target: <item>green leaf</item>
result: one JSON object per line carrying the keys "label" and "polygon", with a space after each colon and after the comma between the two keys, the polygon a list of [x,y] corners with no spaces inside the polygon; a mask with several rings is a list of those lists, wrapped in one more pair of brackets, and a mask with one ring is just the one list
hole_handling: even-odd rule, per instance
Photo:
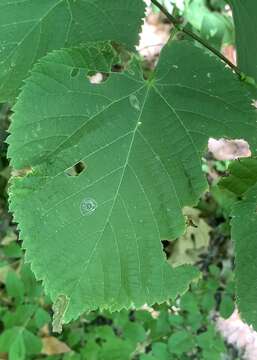
{"label": "green leaf", "polygon": [[221,271],[219,267],[213,264],[209,266],[209,270],[210,276],[211,274],[214,278],[218,278],[220,277],[220,273]]}
{"label": "green leaf", "polygon": [[3,320],[4,323],[6,328],[14,327],[15,326],[23,326],[23,325],[28,323],[30,319],[33,315],[35,311],[35,306],[30,304],[25,304],[27,305],[21,305],[17,306],[14,312],[8,311],[4,317]]}
{"label": "green leaf", "polygon": [[23,334],[24,342],[26,350],[26,352],[28,355],[39,354],[41,351],[42,347],[42,343],[41,338],[35,335],[31,332],[26,329],[24,329]]}
{"label": "green leaf", "polygon": [[184,319],[183,321],[183,317],[177,314],[171,314],[169,317],[169,324],[173,327],[178,327],[182,326]]}
{"label": "green leaf", "polygon": [[184,330],[179,330],[181,331],[177,331],[169,337],[168,342],[168,348],[170,352],[170,353],[178,355],[188,352],[195,346],[194,339],[194,335],[192,334],[188,331]]}
{"label": "green leaf", "polygon": [[[65,354],[63,358],[63,360],[82,360],[82,359],[79,354],[68,352],[70,353]],[[90,358],[90,360],[95,360],[95,358]]]}
{"label": "green leaf", "polygon": [[83,358],[95,360],[121,360],[119,359],[129,360],[131,354],[135,349],[133,345],[129,342],[117,337],[112,330],[111,327],[104,326],[102,327],[97,327],[87,335],[86,340],[86,346],[82,352],[84,357]]}
{"label": "green leaf", "polygon": [[157,360],[156,357],[150,354],[143,354],[140,356],[140,360]]}
{"label": "green leaf", "polygon": [[[213,185],[210,190],[210,192],[213,198],[217,204],[218,206],[217,211],[225,216],[225,218],[229,218],[231,213],[231,210],[237,200],[237,196],[235,194],[228,190],[223,187],[224,186],[220,184],[223,183],[223,180],[222,178],[217,185]],[[225,226],[229,225],[225,222]],[[227,178],[224,178],[225,182]]]}
{"label": "green leaf", "polygon": [[189,313],[196,313],[198,310],[198,305],[197,298],[194,293],[190,292],[188,292],[183,296],[182,297],[180,303],[180,307],[183,311],[187,311]]}
{"label": "green leaf", "polygon": [[40,329],[45,325],[49,323],[50,323],[51,319],[49,313],[43,309],[39,307],[35,313],[35,320],[36,326]]}
{"label": "green leaf", "polygon": [[16,303],[20,303],[23,301],[24,295],[24,287],[22,282],[19,276],[14,272],[11,271],[7,273],[6,280],[6,288],[8,295],[9,296],[15,299]]}
{"label": "green leaf", "polygon": [[22,264],[20,275],[22,280],[26,295],[28,296],[35,301],[35,298],[39,297],[42,292],[41,284],[38,281],[37,283],[35,277],[30,268],[30,265],[28,264]]}
{"label": "green leaf", "polygon": [[12,344],[13,343],[14,343],[16,337],[19,336],[20,336],[20,329],[16,327],[9,329],[4,331],[0,336],[0,353],[8,353]]}
{"label": "green leaf", "polygon": [[219,182],[219,186],[221,189],[225,189],[238,196],[242,195],[251,187],[257,182],[257,158],[246,158],[248,159],[243,159],[239,161],[235,161],[231,163],[228,170],[230,175],[224,178]]}
{"label": "green leaf", "polygon": [[[125,72],[113,73],[101,84],[91,84],[87,76],[95,72],[110,72],[112,61],[118,57],[109,44],[99,44],[77,49],[54,52],[42,60],[33,70],[14,109],[15,114],[12,120],[9,153],[12,165],[17,168],[33,167],[27,176],[14,178],[10,193],[11,208],[19,225],[26,250],[26,257],[38,279],[42,279],[47,291],[55,302],[60,296],[66,297],[67,301],[60,320],[66,322],[78,317],[82,312],[98,308],[116,310],[129,307],[163,302],[185,291],[189,282],[199,274],[192,266],[185,266],[173,268],[168,265],[162,250],[160,239],[174,239],[185,231],[185,221],[182,210],[185,205],[195,205],[203,191],[208,187],[201,169],[201,156],[206,148],[209,137],[244,137],[256,150],[256,117],[245,84],[241,82],[218,60],[188,42],[171,42],[163,51],[157,68],[150,79],[145,81],[138,61],[133,57]],[[78,176],[68,176],[67,170],[83,160],[85,170]]]}
{"label": "green leaf", "polygon": [[163,343],[159,342],[152,344],[152,353],[155,358],[159,360],[170,360],[170,354],[169,354],[167,345]]}
{"label": "green leaf", "polygon": [[131,357],[132,352],[135,350],[129,341],[125,341],[117,337],[112,337],[114,338],[110,338],[105,342],[100,351],[99,360],[121,360],[119,359],[129,360]]}
{"label": "green leaf", "polygon": [[235,242],[236,265],[235,270],[236,292],[238,308],[242,318],[256,329],[257,329],[257,309],[256,305],[257,289],[255,285],[256,284],[257,262],[256,264],[257,244],[256,238],[257,230],[257,184],[256,184],[246,192],[242,201],[239,201],[235,206],[232,215],[233,216],[231,224],[232,228],[232,238]]}
{"label": "green leaf", "polygon": [[[224,342],[221,338],[220,336],[212,325],[210,325],[207,330],[207,331],[200,334],[195,338],[196,342],[201,349],[204,350],[205,356],[204,358],[208,358],[212,359],[208,355],[212,353],[221,355],[222,352],[225,352],[225,346]],[[217,360],[217,355],[216,358]]]}
{"label": "green leaf", "polygon": [[24,2],[17,0],[2,0],[0,8],[0,102],[13,101],[20,89],[23,79],[27,77],[31,68],[36,61],[50,51],[66,47],[76,46],[87,41],[110,40],[123,43],[131,48],[138,42],[138,35],[144,14],[145,6],[143,0],[45,0],[28,0]]}
{"label": "green leaf", "polygon": [[193,329],[190,331],[196,332],[206,323],[205,316],[201,313],[202,312],[198,309],[199,310],[194,313],[189,313],[186,318],[186,323],[188,327],[188,329]]}
{"label": "green leaf", "polygon": [[257,2],[253,0],[246,0],[242,1],[234,0],[229,0],[229,2],[232,7],[235,24],[236,34],[237,53],[238,59],[238,64],[240,68],[246,75],[254,78],[257,83],[257,68],[256,59],[257,47],[256,34],[257,12]]}
{"label": "green leaf", "polygon": [[15,242],[12,242],[6,246],[3,247],[3,253],[4,253],[6,257],[14,258],[18,258],[21,257],[22,253],[22,251],[19,245]]}
{"label": "green leaf", "polygon": [[[82,327],[83,328],[73,329],[68,334],[66,342],[69,347],[73,348],[80,346],[81,342],[82,343],[84,336],[84,328]],[[50,318],[49,321],[50,323]]]}
{"label": "green leaf", "polygon": [[146,337],[146,332],[144,328],[141,324],[133,322],[128,322],[126,326],[124,327],[123,332],[124,337],[134,345],[136,346],[137,344],[142,342],[145,341]]}
{"label": "green leaf", "polygon": [[185,0],[185,9],[184,16],[193,27],[200,32],[201,36],[210,42],[219,49],[224,43],[229,44],[234,43],[234,32],[233,25],[231,19],[227,16],[219,12],[211,11],[207,5],[205,0]]}
{"label": "green leaf", "polygon": [[224,294],[222,297],[222,298],[219,310],[221,316],[226,319],[230,317],[232,314],[234,310],[234,302],[232,298],[232,297],[227,294]]}
{"label": "green leaf", "polygon": [[212,43],[217,49],[221,49],[224,44],[229,45],[234,43],[234,30],[232,20],[228,17],[222,14],[208,11],[203,18],[201,28],[201,33],[204,38],[208,41]]}
{"label": "green leaf", "polygon": [[160,312],[157,318],[149,327],[151,331],[151,336],[153,339],[158,338],[159,338],[166,335],[170,330],[170,326],[168,310],[164,305],[164,308],[159,310],[161,311]]}
{"label": "green leaf", "polygon": [[201,301],[201,305],[204,311],[208,313],[213,309],[215,308],[215,303],[214,294],[211,292],[205,292],[207,293],[203,294]]}
{"label": "green leaf", "polygon": [[20,360],[26,358],[26,354],[28,355],[40,353],[42,347],[42,343],[40,338],[36,336],[22,326],[23,327],[14,327],[3,332],[0,338],[0,352],[5,352],[9,353],[9,358],[15,360]]}
{"label": "green leaf", "polygon": [[112,320],[115,327],[123,328],[123,327],[127,325],[128,322],[130,322],[129,316],[129,312],[127,310],[124,310],[110,314],[109,312],[105,312],[108,314],[106,315],[109,319],[111,317]]}
{"label": "green leaf", "polygon": [[[257,217],[256,208],[257,210],[257,199],[256,195],[257,185],[257,158],[250,158],[234,162],[229,166],[230,175],[219,182],[219,187],[223,190],[228,191],[238,197],[242,197],[242,200],[235,203],[232,209],[232,219],[231,223],[232,233],[232,237],[235,243],[236,271],[235,269],[236,291],[237,302],[242,318],[257,329],[257,311],[255,301],[255,297],[257,293],[255,289],[256,275],[255,277],[256,266],[255,255],[257,250],[256,243]],[[220,310],[222,316],[226,317],[230,316],[233,310],[233,301],[229,295],[225,295],[224,299],[222,299]]]}
{"label": "green leaf", "polygon": [[16,338],[13,342],[10,348],[9,353],[8,359],[13,360],[25,360],[26,351],[23,337],[21,332],[21,335],[16,337]]}
{"label": "green leaf", "polygon": [[[63,358],[63,360],[82,360],[82,359],[79,354],[68,352],[70,353],[65,354]],[[95,358],[90,358],[90,360],[95,360]]]}
{"label": "green leaf", "polygon": [[85,359],[86,358],[94,360],[98,360],[100,358],[99,356],[100,350],[100,346],[94,341],[89,341],[84,348],[81,353],[82,353],[82,357],[83,355]]}
{"label": "green leaf", "polygon": [[227,0],[210,0],[210,4],[214,9],[218,11],[222,11],[225,10],[225,7],[227,3]]}

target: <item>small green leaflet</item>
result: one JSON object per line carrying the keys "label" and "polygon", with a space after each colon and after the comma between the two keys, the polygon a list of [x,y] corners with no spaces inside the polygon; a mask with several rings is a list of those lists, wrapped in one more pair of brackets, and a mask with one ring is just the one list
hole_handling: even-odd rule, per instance
{"label": "small green leaflet", "polygon": [[42,343],[40,338],[29,331],[23,326],[15,326],[2,332],[0,336],[0,349],[1,353],[9,353],[8,359],[13,360],[11,359],[18,360],[24,360],[33,355],[40,353],[42,347]]}
{"label": "small green leaflet", "polygon": [[57,49],[79,45],[87,41],[110,40],[125,44],[131,48],[138,43],[138,36],[144,15],[145,5],[142,0],[28,0],[24,1],[16,0],[1,0],[0,9],[0,102],[13,102],[22,85],[22,81],[28,76],[30,70],[35,62],[50,51]]}
{"label": "small green leaflet", "polygon": [[[14,178],[10,192],[11,208],[19,225],[27,257],[37,278],[42,280],[46,289],[54,302],[61,295],[66,297],[68,305],[62,322],[67,322],[78,317],[83,312],[98,308],[114,310],[165,301],[185,291],[189,283],[199,275],[193,266],[186,265],[174,268],[168,265],[162,250],[160,239],[175,239],[185,231],[185,221],[182,211],[185,206],[194,206],[208,185],[201,170],[201,157],[207,146],[209,137],[245,138],[255,152],[257,148],[256,129],[256,116],[246,87],[224,64],[201,49],[188,42],[172,42],[163,49],[157,68],[149,80],[145,80],[138,60],[133,56],[125,72],[110,73],[111,66],[117,62],[117,55],[109,44],[96,44],[70,50],[56,51],[46,57],[35,66],[15,106],[11,129],[9,153],[12,165],[18,169],[33,167],[27,176]],[[91,84],[87,77],[97,71],[111,74],[102,84]],[[78,176],[68,176],[66,170],[82,160],[85,164],[85,170]]]}

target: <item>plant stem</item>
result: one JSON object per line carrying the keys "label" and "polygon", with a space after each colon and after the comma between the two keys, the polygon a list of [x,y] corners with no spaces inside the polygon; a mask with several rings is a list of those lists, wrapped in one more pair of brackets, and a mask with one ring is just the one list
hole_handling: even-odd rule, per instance
{"label": "plant stem", "polygon": [[223,61],[241,78],[242,76],[240,69],[229,60],[221,53],[215,48],[203,39],[196,34],[182,26],[180,20],[175,17],[169,13],[165,7],[161,4],[160,4],[158,0],[151,0],[152,3],[162,11],[171,22],[174,26],[175,28],[189,36],[201,44],[206,48],[213,53]]}

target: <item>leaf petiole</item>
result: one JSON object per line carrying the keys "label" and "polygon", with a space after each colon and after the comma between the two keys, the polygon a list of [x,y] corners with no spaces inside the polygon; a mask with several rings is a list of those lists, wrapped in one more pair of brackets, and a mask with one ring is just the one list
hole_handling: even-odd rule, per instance
{"label": "leaf petiole", "polygon": [[182,25],[180,20],[169,13],[167,9],[161,4],[160,4],[158,0],[151,0],[152,3],[159,8],[160,12],[161,10],[171,22],[178,31],[180,31],[189,36],[201,44],[227,64],[239,77],[241,79],[242,74],[239,68],[235,65],[221,53],[215,48],[206,41],[193,32],[188,29],[184,26]]}

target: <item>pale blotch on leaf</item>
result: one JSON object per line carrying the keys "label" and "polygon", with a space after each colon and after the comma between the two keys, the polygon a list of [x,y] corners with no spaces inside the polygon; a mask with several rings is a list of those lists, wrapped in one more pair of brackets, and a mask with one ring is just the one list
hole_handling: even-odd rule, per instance
{"label": "pale blotch on leaf", "polygon": [[138,111],[140,111],[140,103],[136,95],[132,94],[133,95],[130,95],[129,99],[131,106],[137,110]]}
{"label": "pale blotch on leaf", "polygon": [[53,332],[61,333],[62,331],[63,319],[68,307],[69,303],[69,299],[66,295],[62,294],[60,295],[59,295],[55,302],[53,306],[54,315],[53,316],[53,322],[52,324],[53,328]]}
{"label": "pale blotch on leaf", "polygon": [[32,167],[26,167],[28,168],[18,169],[20,170],[13,169],[11,173],[12,177],[25,177],[30,174],[31,174],[33,170]]}
{"label": "pale blotch on leaf", "polygon": [[88,216],[93,214],[97,208],[97,203],[94,199],[90,198],[86,198],[84,199],[83,199],[80,205],[80,209],[82,216]]}
{"label": "pale blotch on leaf", "polygon": [[88,76],[88,79],[90,83],[94,85],[95,84],[99,84],[103,82],[104,80],[104,75],[101,73],[99,72],[91,76]]}

